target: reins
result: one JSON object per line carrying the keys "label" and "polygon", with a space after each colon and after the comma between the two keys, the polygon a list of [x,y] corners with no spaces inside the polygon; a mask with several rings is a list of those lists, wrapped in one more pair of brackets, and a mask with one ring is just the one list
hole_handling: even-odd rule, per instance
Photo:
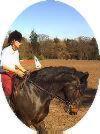
{"label": "reins", "polygon": [[[27,82],[31,83],[31,84],[37,88],[37,90],[38,90],[42,91],[46,93],[50,96],[52,97],[50,98],[55,98],[60,100],[62,102],[69,106],[71,105],[71,102],[68,100],[65,101],[65,100],[55,94],[55,95],[52,93],[43,88],[35,83],[34,83],[30,80],[27,79],[30,77],[30,72],[28,72],[25,76],[21,84],[21,86]],[[79,88],[81,84],[80,84],[76,87]],[[69,83],[68,82],[68,84],[69,84]],[[79,90],[79,92],[80,92],[80,91]]]}
{"label": "reins", "polygon": [[36,84],[31,81],[29,81],[32,85],[37,87],[37,90],[38,88],[41,92],[41,90],[45,92],[46,93],[52,97],[50,98],[54,98],[55,96],[55,98],[60,100],[61,101],[65,103],[70,104],[70,101],[66,101],[60,97],[56,95],[54,95],[50,92]]}
{"label": "reins", "polygon": [[70,101],[66,100],[68,101],[66,101],[60,97],[55,94],[55,95],[52,93],[43,88],[35,83],[34,83],[30,80],[27,79],[30,77],[30,72],[29,72],[25,75],[23,83],[24,85],[26,81],[27,81],[37,88],[37,90],[40,90],[41,92],[41,90],[51,96],[51,98],[52,98],[56,97],[54,98],[58,99],[64,103],[70,105]]}

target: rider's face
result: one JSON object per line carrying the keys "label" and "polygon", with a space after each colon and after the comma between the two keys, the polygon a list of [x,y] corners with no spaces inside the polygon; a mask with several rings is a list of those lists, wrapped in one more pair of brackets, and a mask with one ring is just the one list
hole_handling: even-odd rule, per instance
{"label": "rider's face", "polygon": [[19,49],[19,48],[21,44],[19,41],[14,40],[12,43],[12,45],[15,49]]}

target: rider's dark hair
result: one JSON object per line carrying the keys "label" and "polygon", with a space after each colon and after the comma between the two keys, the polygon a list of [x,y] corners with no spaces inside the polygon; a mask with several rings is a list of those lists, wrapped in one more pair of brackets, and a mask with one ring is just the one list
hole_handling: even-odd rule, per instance
{"label": "rider's dark hair", "polygon": [[11,44],[13,40],[20,42],[21,42],[22,38],[22,34],[16,30],[12,32],[9,34],[8,40],[8,44]]}

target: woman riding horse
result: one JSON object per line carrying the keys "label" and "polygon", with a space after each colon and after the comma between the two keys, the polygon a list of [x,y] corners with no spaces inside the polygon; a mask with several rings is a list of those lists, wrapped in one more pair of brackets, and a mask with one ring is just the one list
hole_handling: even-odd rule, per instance
{"label": "woman riding horse", "polygon": [[6,96],[9,101],[9,99],[12,93],[13,87],[12,89],[13,83],[13,75],[16,74],[21,77],[23,77],[24,76],[26,71],[21,65],[19,61],[19,54],[18,50],[21,44],[22,36],[23,35],[19,32],[15,30],[14,32],[13,30],[12,34],[11,32],[8,38],[8,42],[9,46],[3,49],[2,54],[1,61],[1,65],[3,68],[4,71],[5,69],[5,73],[2,73],[1,76],[2,85]]}

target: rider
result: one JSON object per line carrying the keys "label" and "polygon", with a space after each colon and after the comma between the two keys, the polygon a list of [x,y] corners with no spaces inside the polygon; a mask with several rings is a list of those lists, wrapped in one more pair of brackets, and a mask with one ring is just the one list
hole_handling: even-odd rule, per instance
{"label": "rider", "polygon": [[3,69],[4,71],[5,69],[5,73],[3,74],[1,74],[1,79],[4,92],[8,100],[9,100],[10,96],[11,96],[13,87],[12,88],[13,84],[13,75],[16,74],[21,77],[23,77],[24,76],[26,71],[21,65],[19,61],[19,54],[18,50],[20,45],[21,45],[22,35],[21,33],[15,30],[14,32],[13,30],[12,34],[11,32],[8,38],[8,42],[9,46],[3,49],[1,57],[1,65]]}

